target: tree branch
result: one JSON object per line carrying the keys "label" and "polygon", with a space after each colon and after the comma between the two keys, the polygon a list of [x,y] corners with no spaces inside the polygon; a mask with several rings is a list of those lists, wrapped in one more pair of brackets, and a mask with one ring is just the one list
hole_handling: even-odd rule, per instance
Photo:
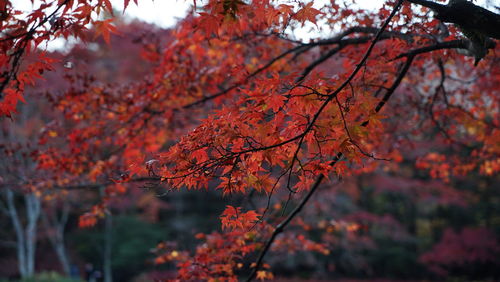
{"label": "tree branch", "polygon": [[[182,106],[182,109],[187,109],[204,103],[224,95],[248,82],[252,78],[268,68],[281,59],[290,54],[299,54],[307,51],[312,48],[317,46],[332,45],[340,45],[320,58],[305,69],[300,78],[297,79],[298,82],[304,79],[315,67],[329,58],[348,45],[361,44],[369,42],[372,37],[365,36],[354,38],[344,38],[347,36],[357,33],[376,34],[379,30],[379,28],[373,27],[360,26],[350,28],[333,37],[316,41],[315,42],[303,43],[287,50],[270,60],[263,66],[259,68],[250,74],[242,81],[236,83],[216,93]],[[383,31],[380,39],[387,39],[396,37],[409,41],[411,41],[415,35],[425,37],[428,35],[410,34],[392,31]]]}
{"label": "tree branch", "polygon": [[500,39],[500,15],[479,6],[469,1],[458,1],[454,3],[446,5],[436,3],[431,1],[423,0],[405,0],[411,3],[429,8],[436,13],[435,17],[443,22],[458,24],[462,28],[477,31],[491,38]]}
{"label": "tree branch", "polygon": [[260,254],[258,258],[255,266],[249,277],[245,281],[251,281],[255,276],[257,272],[262,264],[264,256],[265,256],[278,235],[283,232],[284,229],[292,220],[302,209],[317,189],[325,177],[323,174],[320,174],[311,188],[306,195],[302,200],[298,206],[287,216],[287,218],[277,225],[271,236],[266,243]]}
{"label": "tree branch", "polygon": [[[309,191],[296,208],[279,224],[277,226],[266,243],[258,258],[254,268],[246,281],[251,281],[255,276],[261,265],[262,265],[263,259],[269,250],[272,244],[278,235],[283,232],[284,229],[291,221],[302,209],[317,189],[325,177],[323,174],[320,174]],[[365,54],[351,74],[341,86],[330,94],[328,98],[323,104],[316,115],[316,118],[321,111],[326,105],[330,101],[352,80],[361,69],[371,53],[375,45],[390,22],[402,4],[404,0],[399,0],[396,4],[391,13],[377,33],[371,44],[368,48]],[[329,164],[334,165],[339,161],[342,156],[342,153],[338,153],[334,160]],[[313,119],[310,126],[314,123],[315,119]]]}
{"label": "tree branch", "polygon": [[[284,229],[290,222],[302,209],[317,189],[319,185],[324,178],[324,175],[320,174],[313,185],[309,191],[296,208],[291,212],[289,216],[278,225],[269,238],[260,254],[256,263],[256,266],[246,281],[251,281],[255,276],[259,268],[263,261],[264,256],[266,255],[275,239],[278,234],[282,233]],[[402,67],[400,72],[392,85],[387,91],[383,98],[377,105],[375,109],[376,113],[380,111],[398,87],[409,70],[415,56],[413,54],[412,56],[408,56],[406,62]],[[335,165],[342,157],[344,155],[342,153],[338,153],[335,157],[330,163],[331,166]],[[369,121],[365,121],[360,125],[366,127],[369,123]]]}
{"label": "tree branch", "polygon": [[[391,60],[396,60],[405,57],[415,56],[416,55],[433,51],[445,49],[467,49],[468,47],[468,40],[453,40],[451,41],[447,41],[415,49],[405,53],[403,53],[397,56],[393,59]],[[486,48],[491,49],[495,47],[495,42],[491,41],[489,41],[487,46],[486,47]]]}

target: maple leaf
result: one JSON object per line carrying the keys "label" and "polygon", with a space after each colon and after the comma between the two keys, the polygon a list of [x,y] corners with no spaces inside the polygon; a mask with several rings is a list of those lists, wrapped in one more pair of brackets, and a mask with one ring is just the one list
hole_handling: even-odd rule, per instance
{"label": "maple leaf", "polygon": [[[497,87],[499,76],[492,51],[476,69],[468,68],[465,60],[455,52],[457,41],[433,40],[439,22],[423,15],[415,16],[410,4],[391,12],[388,5],[367,17],[367,12],[329,3],[322,12],[307,1],[293,2],[295,6],[264,1],[206,0],[199,16],[191,14],[166,34],[133,38],[142,51],[121,52],[132,40],[93,52],[80,46],[68,52],[76,66],[66,70],[37,54],[51,38],[75,36],[83,40],[94,13],[112,10],[111,1],[58,0],[60,10],[51,17],[46,3],[30,14],[12,10],[4,3],[0,21],[5,32],[0,57],[2,72],[0,115],[11,116],[31,88],[40,89],[37,78],[47,75],[50,86],[49,107],[42,106],[21,128],[14,122],[2,127],[2,132],[11,127],[20,140],[32,138],[27,132],[37,125],[45,124],[36,145],[36,173],[22,167],[23,162],[5,163],[33,183],[26,190],[64,186],[76,182],[104,186],[102,202],[80,217],[80,227],[94,225],[105,213],[111,197],[137,190],[124,185],[104,183],[110,173],[127,170],[131,171],[114,182],[140,181],[153,178],[162,182],[142,183],[147,188],[165,184],[168,188],[223,189],[223,197],[234,192],[265,191],[272,202],[285,200],[291,186],[306,195],[297,194],[298,211],[307,204],[319,212],[302,217],[296,212],[279,228],[258,222],[263,220],[257,211],[228,205],[220,217],[223,231],[196,237],[203,240],[191,257],[175,250],[157,257],[157,263],[179,260],[179,281],[236,280],[235,270],[241,269],[244,256],[262,248],[265,239],[270,238],[269,244],[287,246],[289,251],[300,250],[328,253],[326,246],[307,240],[307,234],[296,236],[292,227],[278,237],[274,236],[292,219],[306,232],[314,232],[317,218],[338,213],[331,201],[331,189],[322,189],[320,197],[310,197],[323,178],[325,182],[337,176],[349,182],[349,176],[366,177],[366,172],[390,174],[414,169],[409,160],[417,159],[415,167],[426,170],[433,182],[452,181],[473,171],[481,189],[500,171]],[[339,29],[340,35],[306,43],[289,39],[288,29],[290,19],[302,24],[316,24],[324,14],[322,21]],[[97,44],[110,44],[110,36],[120,28],[137,37],[137,25],[114,26],[111,19],[93,21]],[[353,223],[342,229],[324,224],[326,245],[336,240],[327,239],[347,230],[349,240],[363,232],[361,225]],[[391,154],[396,162],[380,163],[363,153],[363,149]],[[352,184],[345,196],[354,205],[360,204],[361,187]],[[152,210],[159,209],[154,202],[138,196],[134,205]],[[53,73],[44,73],[52,64],[65,73],[63,80],[53,83]],[[272,279],[272,274],[255,266],[257,279]],[[468,202],[450,186],[439,191]],[[466,233],[463,240],[466,245],[472,238],[484,238],[482,233]],[[149,59],[146,66],[140,58],[121,64],[139,52]],[[470,155],[458,150],[450,142],[470,146]],[[2,139],[0,153],[18,155],[18,149],[5,149]],[[110,61],[124,67],[112,69],[102,66],[101,61]],[[388,99],[396,88],[405,94],[388,103]],[[392,15],[382,29],[379,17]],[[449,39],[456,39],[459,33],[451,26]],[[397,184],[398,193],[408,188],[402,183]],[[50,191],[48,198],[66,194]],[[329,101],[338,97],[338,109]],[[269,223],[278,222],[271,211]],[[366,217],[379,220],[370,210]],[[131,0],[123,0],[124,12]],[[442,81],[440,90],[434,89],[437,81]],[[86,64],[79,64],[76,58],[84,58]],[[424,186],[421,177],[414,186]],[[491,240],[489,248],[496,249],[495,241]],[[423,157],[431,148],[437,152]],[[447,83],[452,73],[454,83]],[[151,155],[156,158],[143,164]],[[403,127],[402,135],[394,132]],[[455,47],[441,50],[447,44]],[[149,25],[144,32],[154,30]],[[108,51],[108,57],[99,57]]]}
{"label": "maple leaf", "polygon": [[0,101],[0,116],[4,115],[8,117],[11,117],[13,113],[16,113],[16,106],[18,101],[23,101],[21,102],[26,103],[21,91],[10,88],[6,88],[8,89],[4,90],[5,96],[4,96],[2,101]]}
{"label": "maple leaf", "polygon": [[279,12],[283,14],[284,17],[287,17],[293,13],[293,6],[291,5],[284,4],[280,4],[278,7]]}
{"label": "maple leaf", "polygon": [[222,222],[223,229],[227,228],[234,229],[242,229],[251,227],[254,224],[259,221],[259,214],[252,210],[245,212],[241,212],[241,207],[234,207],[227,204],[226,208],[220,217]]}
{"label": "maple leaf", "polygon": [[91,13],[92,13],[93,9],[91,5],[81,5],[74,11],[77,17],[82,19],[88,17],[90,17]]}
{"label": "maple leaf", "polygon": [[269,103],[274,112],[278,112],[280,108],[284,105],[284,101],[285,101],[288,99],[282,95],[276,94],[271,96],[269,100]]}
{"label": "maple leaf", "polygon": [[314,3],[315,2],[310,2],[307,4],[295,14],[295,19],[296,19],[304,25],[305,22],[308,21],[314,24],[316,24],[316,19],[319,14],[324,14],[320,11],[312,7]]}
{"label": "maple leaf", "polygon": [[204,12],[200,12],[199,14],[201,19],[199,24],[198,27],[202,29],[206,35],[206,36],[210,36],[213,34],[218,35],[219,33],[218,32],[221,20],[219,17]]}
{"label": "maple leaf", "polygon": [[94,22],[95,26],[95,35],[96,37],[100,35],[102,35],[103,38],[108,45],[110,45],[110,34],[112,33],[116,34],[120,34],[119,33],[116,28],[112,23],[114,19],[105,19],[107,20],[100,21],[96,21]]}

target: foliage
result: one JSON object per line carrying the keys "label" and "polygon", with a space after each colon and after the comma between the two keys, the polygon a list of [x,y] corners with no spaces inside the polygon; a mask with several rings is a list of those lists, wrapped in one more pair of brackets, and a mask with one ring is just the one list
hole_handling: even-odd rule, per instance
{"label": "foliage", "polygon": [[[499,98],[500,80],[498,34],[491,26],[499,22],[500,15],[465,1],[452,1],[447,5],[421,0],[388,0],[377,10],[362,9],[351,1],[316,3],[312,1],[224,0],[193,1],[193,11],[168,32],[138,23],[127,24],[115,16],[110,1],[61,0],[44,2],[31,12],[17,11],[8,0],[1,2],[0,68],[1,112],[3,123],[2,155],[13,162],[3,164],[1,184],[20,192],[31,192],[46,201],[56,197],[63,199],[72,191],[77,192],[77,206],[83,209],[77,225],[87,229],[88,238],[101,236],[95,229],[105,217],[132,209],[154,223],[168,204],[159,199],[184,191],[221,195],[225,202],[220,208],[220,224],[195,236],[201,244],[184,252],[175,244],[162,242],[156,246],[156,264],[175,263],[179,280],[233,281],[246,274],[249,279],[269,279],[306,268],[316,278],[338,275],[367,277],[390,276],[401,278],[465,275],[472,278],[497,278],[498,234],[498,189],[500,166],[500,139]],[[136,220],[117,217],[114,233],[115,269],[126,275],[144,267],[145,252],[161,234],[158,228]],[[21,130],[20,125],[9,122],[16,119],[17,102],[30,103],[25,92],[40,92],[46,99],[39,114],[26,118],[31,130]],[[57,37],[74,37],[78,42],[66,55],[43,52],[43,44]],[[303,27],[320,31],[308,43],[297,40],[293,33]],[[464,21],[464,7],[483,20]],[[141,197],[138,189],[153,191],[158,197]],[[16,134],[27,140],[26,144],[11,141]],[[83,255],[96,262],[99,253]],[[285,254],[296,262],[280,261]],[[457,271],[466,263],[471,270]],[[400,269],[413,269],[411,275]]]}

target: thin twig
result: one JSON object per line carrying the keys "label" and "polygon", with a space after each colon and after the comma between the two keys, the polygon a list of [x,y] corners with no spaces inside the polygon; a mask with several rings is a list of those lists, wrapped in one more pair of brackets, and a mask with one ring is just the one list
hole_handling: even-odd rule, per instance
{"label": "thin twig", "polygon": [[[325,174],[320,174],[316,179],[316,180],[309,191],[296,208],[290,213],[288,217],[279,224],[273,232],[259,255],[254,268],[246,280],[246,281],[250,281],[254,278],[261,266],[264,258],[276,238],[292,220],[302,209],[317,189],[325,177]],[[391,13],[377,33],[362,59],[350,75],[339,88],[331,93],[329,98],[325,101],[311,122],[308,128],[311,128],[321,112],[331,100],[335,98],[338,93],[344,88],[345,88],[361,69],[364,65],[375,45],[383,32],[396,13],[398,11],[404,0],[399,0],[393,9]],[[334,160],[330,164],[335,165],[342,156],[342,153],[338,153]]]}

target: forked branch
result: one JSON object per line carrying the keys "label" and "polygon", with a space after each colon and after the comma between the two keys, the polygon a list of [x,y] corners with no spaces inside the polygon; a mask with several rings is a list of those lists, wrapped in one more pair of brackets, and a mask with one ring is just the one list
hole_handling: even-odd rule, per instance
{"label": "forked branch", "polygon": [[[251,281],[256,275],[262,264],[264,258],[276,238],[301,210],[306,204],[317,189],[325,177],[323,174],[320,174],[311,188],[296,208],[279,224],[277,226],[264,246],[257,259],[256,264],[250,275],[248,277],[246,281]],[[399,9],[404,0],[399,0],[393,9],[391,13],[377,33],[375,37],[372,41],[365,54],[351,74],[336,90],[329,94],[330,97],[323,103],[315,117],[317,117],[320,112],[331,100],[335,98],[338,93],[350,83],[350,82],[363,67],[366,61],[370,55],[375,45],[388,25]],[[332,160],[331,165],[335,165],[342,157],[342,153],[338,153],[336,157]],[[314,118],[310,124],[314,124],[315,119]]]}

